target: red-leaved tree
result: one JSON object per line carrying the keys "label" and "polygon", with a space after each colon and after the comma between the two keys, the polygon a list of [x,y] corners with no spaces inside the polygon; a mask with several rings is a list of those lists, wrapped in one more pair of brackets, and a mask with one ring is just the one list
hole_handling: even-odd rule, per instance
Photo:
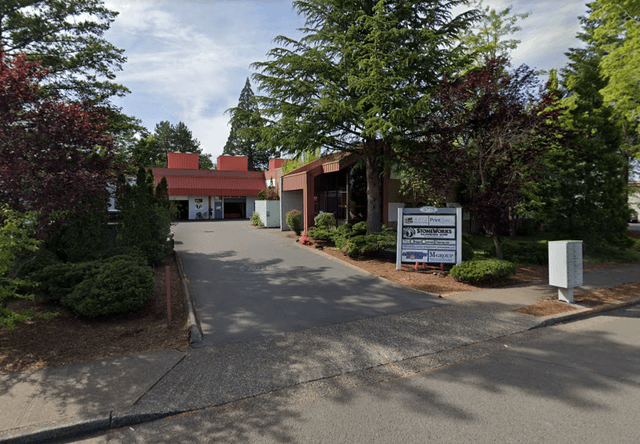
{"label": "red-leaved tree", "polygon": [[493,237],[498,257],[502,258],[501,246],[498,235],[508,229],[523,198],[524,187],[539,176],[544,169],[543,155],[553,146],[563,142],[562,135],[556,122],[559,114],[556,93],[552,91],[539,91],[535,72],[524,65],[512,72],[507,72],[506,59],[497,58],[486,61],[484,66],[473,69],[455,78],[444,79],[432,101],[436,110],[425,123],[425,137],[410,158],[413,165],[422,165],[422,172],[431,188],[449,201],[460,197],[465,208],[472,212],[487,235]]}
{"label": "red-leaved tree", "polygon": [[0,47],[0,203],[8,204],[10,208],[22,211],[36,210],[46,216],[56,211],[72,211],[77,214],[89,210],[88,202],[106,202],[107,182],[112,176],[113,163],[116,150],[111,138],[105,134],[106,123],[103,113],[87,103],[71,103],[43,97],[39,94],[39,83],[44,74],[37,63],[26,60],[25,55],[7,56]]}

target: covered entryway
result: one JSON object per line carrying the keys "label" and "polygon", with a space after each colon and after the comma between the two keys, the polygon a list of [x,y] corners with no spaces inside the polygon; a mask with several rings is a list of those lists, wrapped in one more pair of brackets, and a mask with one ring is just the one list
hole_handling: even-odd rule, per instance
{"label": "covered entryway", "polygon": [[223,200],[224,219],[247,219],[246,210],[246,198],[230,197],[225,197]]}

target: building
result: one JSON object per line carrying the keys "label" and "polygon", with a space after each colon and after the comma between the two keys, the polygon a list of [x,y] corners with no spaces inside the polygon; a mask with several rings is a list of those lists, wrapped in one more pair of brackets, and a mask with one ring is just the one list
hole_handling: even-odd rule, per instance
{"label": "building", "polygon": [[[165,176],[168,184],[169,199],[177,203],[180,219],[217,219],[250,218],[255,210],[255,202],[259,191],[273,186],[280,196],[280,221],[285,221],[287,212],[296,209],[302,211],[305,230],[313,226],[315,217],[322,212],[332,212],[339,223],[355,223],[366,219],[366,185],[364,167],[358,166],[359,156],[345,153],[337,153],[321,158],[283,175],[284,159],[272,159],[266,172],[248,172],[248,158],[241,156],[220,156],[217,160],[217,170],[210,171],[198,169],[198,154],[169,153],[167,168],[152,168],[156,186]],[[389,225],[395,224],[397,217],[397,208],[401,206],[398,196],[401,181],[392,174],[382,184],[382,223]],[[282,230],[288,230],[286,223],[282,223]]]}
{"label": "building", "polygon": [[156,187],[163,177],[167,179],[169,199],[176,203],[179,211],[179,219],[221,219],[248,218],[253,214],[256,198],[261,189],[265,189],[265,173],[248,171],[248,158],[240,156],[220,156],[217,160],[217,170],[200,170],[198,166],[198,154],[176,153],[169,153],[167,168],[152,168]]}

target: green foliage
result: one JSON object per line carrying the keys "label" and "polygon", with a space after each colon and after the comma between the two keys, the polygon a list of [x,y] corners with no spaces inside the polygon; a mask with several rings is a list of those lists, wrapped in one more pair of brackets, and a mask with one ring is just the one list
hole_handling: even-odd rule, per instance
{"label": "green foliage", "polygon": [[86,206],[91,210],[83,213],[75,213],[71,212],[59,213],[58,226],[47,238],[44,247],[53,252],[63,261],[80,262],[91,258],[108,247],[108,210],[104,203],[97,202]]}
{"label": "green foliage", "polygon": [[39,300],[54,301],[58,301],[69,293],[78,285],[94,273],[101,265],[100,261],[90,261],[92,262],[66,263],[59,263],[47,266],[33,273],[30,278],[39,284],[34,291]]}
{"label": "green foliage", "polygon": [[62,296],[61,303],[78,315],[92,317],[135,310],[143,306],[148,297],[153,293],[155,286],[155,280],[153,270],[149,266],[140,264],[137,260],[119,256],[115,256],[98,263],[92,271],[66,295]]}
{"label": "green foliage", "polygon": [[248,157],[248,166],[250,171],[259,171],[268,169],[269,160],[278,155],[278,150],[266,147],[262,142],[262,130],[265,120],[261,115],[255,96],[248,78],[243,89],[242,89],[237,107],[228,109],[226,113],[230,115],[230,122],[231,128],[229,136],[222,154],[235,156],[235,155]]}
{"label": "green foliage", "polygon": [[385,229],[382,232],[365,235],[355,235],[351,237],[343,239],[336,243],[336,247],[346,255],[352,258],[356,258],[364,256],[372,256],[388,248],[395,247],[397,240],[394,230]]}
{"label": "green foliage", "polygon": [[264,226],[264,224],[261,220],[260,215],[256,212],[254,211],[250,219],[252,223],[252,225],[257,226]]}
{"label": "green foliage", "polygon": [[296,235],[300,235],[302,231],[303,226],[302,213],[298,210],[292,210],[286,214],[286,222],[290,229],[294,231]]}
{"label": "green foliage", "polygon": [[464,238],[462,240],[462,260],[465,261],[469,261],[473,259],[474,255],[475,255],[474,250],[470,242]]}
{"label": "green foliage", "polygon": [[336,233],[336,230],[332,230],[327,227],[323,226],[321,227],[316,227],[309,230],[307,234],[309,238],[316,240],[334,240],[334,233]]}
{"label": "green foliage", "polygon": [[210,154],[203,153],[198,140],[194,138],[191,130],[182,122],[174,125],[167,121],[162,121],[157,123],[153,134],[146,133],[134,145],[130,147],[128,155],[134,165],[140,168],[157,167],[167,167],[168,152],[183,153],[199,154],[199,169],[213,169],[213,163]]}
{"label": "green foliage", "polygon": [[282,171],[284,175],[299,168],[323,157],[321,149],[318,149],[314,151],[305,151],[301,153],[297,156],[292,159],[286,159],[282,166]]}
{"label": "green foliage", "polygon": [[[536,242],[528,242],[506,241],[502,243],[503,258],[514,263],[521,265],[548,265],[548,241],[543,240]],[[492,245],[491,254],[495,256],[495,246]]]}
{"label": "green foliage", "polygon": [[627,249],[604,243],[599,243],[583,243],[583,259],[585,263],[614,262],[640,262],[640,251],[633,248]]}
{"label": "green foliage", "polygon": [[364,221],[357,223],[353,225],[352,230],[355,235],[362,235],[366,233],[367,225],[368,224]]}
{"label": "green foliage", "polygon": [[577,238],[589,243],[605,242],[620,246],[626,236],[628,208],[626,191],[627,177],[627,162],[620,154],[623,143],[620,127],[616,123],[613,110],[606,105],[601,91],[608,84],[600,69],[603,51],[592,43],[594,32],[601,24],[591,18],[582,18],[583,31],[579,36],[587,45],[582,48],[573,48],[568,52],[569,64],[562,72],[563,76],[562,88],[564,95],[563,103],[568,109],[561,116],[562,126],[569,131],[571,144],[564,147],[552,147],[545,159],[548,169],[547,177],[536,184],[534,193],[540,203],[537,218],[546,221],[550,229],[570,238]]}
{"label": "green foliage", "polygon": [[25,288],[29,285],[18,277],[13,270],[16,264],[16,258],[21,254],[37,251],[39,243],[34,237],[36,212],[22,213],[12,210],[0,205],[0,325],[11,329],[16,321],[20,321],[21,317],[4,306],[8,299],[31,297],[23,294]]}
{"label": "green foliage", "polygon": [[516,271],[516,266],[512,263],[505,260],[489,259],[483,260],[473,260],[456,265],[451,269],[450,274],[460,280],[474,284],[484,284],[502,280],[510,276],[515,275]]}
{"label": "green foliage", "polygon": [[329,228],[336,227],[336,221],[335,217],[333,213],[322,213],[314,218],[314,223],[315,227],[324,227]]}
{"label": "green foliage", "polygon": [[294,7],[305,19],[304,36],[298,40],[284,36],[276,38],[277,47],[268,52],[269,61],[252,64],[258,72],[254,77],[264,95],[256,98],[267,121],[262,132],[262,142],[275,149],[285,148],[288,152],[298,154],[320,150],[361,153],[366,163],[368,192],[367,215],[370,231],[380,231],[380,174],[383,161],[394,161],[396,147],[417,140],[422,132],[418,121],[425,119],[429,109],[427,98],[442,77],[462,66],[457,39],[460,33],[475,17],[475,12],[466,12],[452,18],[451,9],[464,2],[455,0],[405,1],[398,0],[355,2],[339,0],[295,0]]}
{"label": "green foliage", "polygon": [[118,216],[119,223],[117,233],[117,245],[127,247],[136,247],[143,251],[150,263],[160,260],[168,255],[174,247],[170,232],[171,220],[171,206],[167,206],[167,202],[154,194],[153,177],[151,170],[147,173],[140,168],[134,185],[121,184],[121,193],[118,199],[118,205],[121,211]]}
{"label": "green foliage", "polygon": [[87,101],[104,104],[113,96],[123,96],[129,89],[114,82],[115,72],[119,71],[126,60],[123,49],[118,49],[103,38],[119,12],[108,10],[100,0],[79,0],[69,1],[47,0],[30,0],[28,1],[0,1],[0,46],[9,54],[26,53],[30,59],[40,61],[47,71],[47,75],[43,93],[52,96],[60,96],[70,101]]}
{"label": "green foliage", "polygon": [[509,57],[510,51],[516,49],[521,40],[513,39],[503,40],[503,38],[521,31],[521,27],[516,25],[517,20],[526,19],[531,13],[515,14],[511,14],[513,7],[510,6],[500,11],[495,10],[489,6],[483,7],[482,0],[472,0],[471,6],[478,9],[480,13],[480,19],[473,27],[463,30],[460,39],[475,66],[480,66],[486,58]]}

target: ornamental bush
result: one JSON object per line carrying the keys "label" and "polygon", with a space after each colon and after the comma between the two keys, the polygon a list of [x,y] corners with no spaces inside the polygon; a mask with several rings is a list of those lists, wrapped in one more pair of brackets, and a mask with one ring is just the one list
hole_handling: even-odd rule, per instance
{"label": "ornamental bush", "polygon": [[152,267],[140,264],[138,260],[121,256],[116,256],[93,264],[98,266],[89,274],[66,295],[61,298],[61,303],[77,315],[92,317],[129,311],[142,307],[147,299],[153,292],[155,288],[155,280]]}
{"label": "ornamental bush", "polygon": [[325,227],[318,228],[311,228],[308,232],[308,237],[315,240],[333,240],[333,235],[336,230],[332,230]]}
{"label": "ornamental bush", "polygon": [[[505,241],[502,245],[503,258],[512,262],[525,265],[544,265],[548,264],[548,241],[529,242]],[[490,253],[494,256],[496,253],[495,246],[492,246]]]}
{"label": "ornamental bush", "polygon": [[264,224],[261,220],[259,213],[254,211],[250,219],[253,226],[264,226]]}
{"label": "ornamental bush", "polygon": [[292,210],[286,214],[286,221],[289,228],[295,232],[299,236],[301,235],[303,224],[302,217],[302,213],[298,210]]}
{"label": "ornamental bush", "polygon": [[353,225],[352,230],[355,235],[362,235],[366,234],[367,229],[367,225],[366,221],[362,221]]}
{"label": "ornamental bush", "polygon": [[450,274],[458,279],[472,284],[485,283],[489,283],[501,280],[513,275],[516,273],[516,266],[512,263],[506,260],[490,259],[485,260],[479,260],[463,262],[455,266],[451,269]]}
{"label": "ornamental bush", "polygon": [[322,213],[314,218],[314,225],[319,228],[324,227],[329,228],[336,227],[336,221],[335,216],[331,213]]}

